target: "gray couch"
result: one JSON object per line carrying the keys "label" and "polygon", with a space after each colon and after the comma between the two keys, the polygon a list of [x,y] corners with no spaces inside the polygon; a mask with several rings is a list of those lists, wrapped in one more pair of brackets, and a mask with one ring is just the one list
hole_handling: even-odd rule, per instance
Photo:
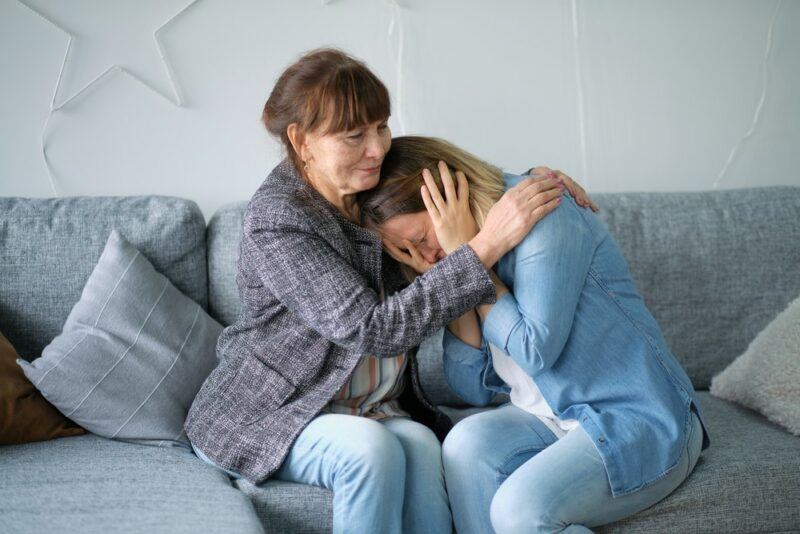
{"label": "gray couch", "polygon": [[[692,476],[674,494],[652,508],[626,520],[603,528],[604,532],[707,532],[800,531],[800,439],[751,411],[708,395],[709,379],[742,352],[752,338],[800,292],[800,187],[772,187],[759,189],[690,193],[611,194],[596,196],[603,217],[625,253],[638,286],[700,393],[712,441]],[[201,462],[189,450],[154,448],[88,435],[0,448],[0,533],[79,532],[329,532],[331,525],[331,492],[320,488],[271,480],[261,486],[231,481],[225,474]],[[234,270],[244,203],[227,206],[214,215],[208,225],[193,202],[169,197],[108,198],[0,199],[0,328],[24,357],[32,361],[59,331],[100,254],[112,227],[118,228],[160,271],[225,325],[233,321],[239,309]],[[474,411],[449,392],[441,372],[439,340],[434,336],[420,350],[423,386],[456,420]]]}

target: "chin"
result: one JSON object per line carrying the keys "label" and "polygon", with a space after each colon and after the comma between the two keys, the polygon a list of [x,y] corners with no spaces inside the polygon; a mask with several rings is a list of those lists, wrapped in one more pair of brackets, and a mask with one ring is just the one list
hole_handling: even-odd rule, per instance
{"label": "chin", "polygon": [[376,172],[373,176],[368,176],[361,180],[361,191],[365,191],[373,188],[377,186],[379,182],[380,178],[380,173]]}

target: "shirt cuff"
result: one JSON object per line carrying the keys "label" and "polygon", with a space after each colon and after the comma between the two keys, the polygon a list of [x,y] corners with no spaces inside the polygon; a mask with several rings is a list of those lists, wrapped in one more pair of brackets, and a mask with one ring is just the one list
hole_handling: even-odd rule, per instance
{"label": "shirt cuff", "polygon": [[522,319],[515,299],[509,291],[501,297],[491,308],[489,313],[483,323],[483,334],[486,341],[500,348],[508,354],[508,341],[513,331],[518,325]]}

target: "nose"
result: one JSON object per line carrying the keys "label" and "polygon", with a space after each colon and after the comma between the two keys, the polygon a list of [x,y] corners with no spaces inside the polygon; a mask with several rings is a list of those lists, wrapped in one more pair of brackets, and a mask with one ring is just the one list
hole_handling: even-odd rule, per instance
{"label": "nose", "polygon": [[385,154],[385,148],[384,143],[380,136],[376,133],[370,133],[366,145],[365,157],[379,160],[382,159]]}
{"label": "nose", "polygon": [[435,263],[441,259],[436,251],[426,247],[425,247],[421,249],[420,248],[420,252],[426,261],[431,264]]}

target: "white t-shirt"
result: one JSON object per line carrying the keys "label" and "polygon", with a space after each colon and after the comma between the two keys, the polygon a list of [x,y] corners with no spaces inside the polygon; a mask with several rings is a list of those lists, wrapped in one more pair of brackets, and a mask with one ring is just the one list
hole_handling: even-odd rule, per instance
{"label": "white t-shirt", "polygon": [[499,377],[511,388],[510,397],[511,403],[521,409],[538,417],[559,439],[571,430],[580,426],[576,419],[562,420],[556,417],[533,380],[517,363],[500,348],[490,344],[494,368]]}

